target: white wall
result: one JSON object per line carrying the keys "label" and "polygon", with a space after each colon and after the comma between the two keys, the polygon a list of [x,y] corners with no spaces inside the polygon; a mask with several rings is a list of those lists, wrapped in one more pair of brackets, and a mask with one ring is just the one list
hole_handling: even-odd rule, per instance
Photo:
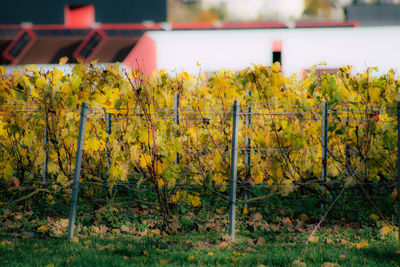
{"label": "white wall", "polygon": [[200,68],[195,65],[198,61],[201,65],[201,70],[213,72],[223,69],[240,70],[253,64],[270,64],[272,59],[271,45],[273,40],[281,40],[283,44],[282,59],[283,71],[287,74],[296,73],[324,60],[329,65],[325,67],[339,67],[343,65],[353,65],[356,72],[362,72],[369,66],[377,66],[382,74],[391,68],[400,69],[400,27],[378,27],[376,28],[336,28],[314,29],[283,29],[204,31],[182,31],[160,32],[149,32],[150,37],[156,41],[157,47],[157,69],[163,68],[170,71],[187,71],[193,73],[198,72]]}

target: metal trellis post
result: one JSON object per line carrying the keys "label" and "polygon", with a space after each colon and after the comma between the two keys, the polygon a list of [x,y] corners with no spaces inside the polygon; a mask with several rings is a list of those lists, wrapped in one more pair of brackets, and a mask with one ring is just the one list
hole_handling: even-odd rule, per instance
{"label": "metal trellis post", "polygon": [[[246,132],[245,137],[245,159],[244,161],[246,169],[246,176],[247,180],[250,176],[251,172],[251,141]],[[251,115],[252,109],[250,105],[247,105],[246,110],[245,122],[246,130],[248,130],[251,124]],[[248,197],[247,193],[245,190],[244,196],[245,202],[246,200],[247,202]],[[246,95],[250,97],[251,95],[251,91],[246,91]],[[247,210],[248,206],[248,203],[246,202],[245,203],[245,207]]]}
{"label": "metal trellis post", "polygon": [[328,119],[328,102],[323,102],[322,113],[322,159],[321,178],[322,182],[326,183],[327,177],[327,139]]}
{"label": "metal trellis post", "polygon": [[77,201],[78,200],[79,184],[80,173],[82,160],[83,149],[85,129],[86,122],[87,116],[87,111],[88,107],[87,103],[82,103],[81,111],[80,116],[80,123],[78,141],[76,155],[76,159],[74,173],[72,189],[72,195],[70,205],[69,223],[68,228],[68,240],[72,239],[74,235],[76,215]]}
{"label": "metal trellis post", "polygon": [[397,155],[398,159],[397,166],[397,189],[398,195],[397,193],[398,211],[398,226],[399,242],[400,240],[400,96],[399,96],[397,104],[397,127],[398,135],[397,146],[397,150],[398,154]]}
{"label": "metal trellis post", "polygon": [[48,154],[47,147],[48,137],[48,133],[47,120],[44,131],[43,146],[43,147],[45,155],[45,158],[43,162],[42,184],[45,185],[46,185],[47,181],[47,176]]}
{"label": "metal trellis post", "polygon": [[233,112],[232,144],[231,157],[231,166],[230,189],[229,213],[229,235],[233,242],[235,235],[235,224],[236,202],[236,198],[237,176],[237,168],[238,146],[238,134],[239,122],[240,102],[236,100],[234,101]]}
{"label": "metal trellis post", "polygon": [[[179,93],[175,93],[174,96],[174,122],[177,126],[178,125],[180,124],[179,119],[179,107],[180,95]],[[176,154],[176,157],[175,164],[179,164],[180,160],[180,156],[178,151]]]}
{"label": "metal trellis post", "polygon": [[111,118],[111,114],[110,113],[106,113],[106,131],[107,135],[106,144],[107,158],[106,165],[107,171],[106,176],[104,180],[104,186],[107,193],[107,197],[110,198],[111,198],[111,193],[109,190],[109,169],[111,165],[110,143],[111,128],[112,126]]}

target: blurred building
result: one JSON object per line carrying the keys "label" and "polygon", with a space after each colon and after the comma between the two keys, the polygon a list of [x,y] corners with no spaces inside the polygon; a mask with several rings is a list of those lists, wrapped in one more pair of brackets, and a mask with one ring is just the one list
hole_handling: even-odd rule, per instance
{"label": "blurred building", "polygon": [[166,0],[153,0],[149,1],[137,0],[76,0],[7,0],[1,2],[0,15],[0,25],[11,24],[31,23],[35,25],[38,24],[64,24],[68,26],[92,26],[93,23],[98,22],[109,24],[112,23],[138,23],[150,20],[156,22],[166,22],[167,8]]}
{"label": "blurred building", "polygon": [[154,29],[152,24],[167,21],[166,0],[155,0],[151,1],[133,0],[128,1],[120,0],[98,0],[94,1],[86,0],[41,0],[35,1],[25,0],[3,2],[0,9],[0,64],[41,64],[58,63],[59,57],[68,56],[72,62],[76,62],[76,58],[80,58],[86,61],[97,58],[102,62],[111,62],[122,61],[145,31]]}
{"label": "blurred building", "polygon": [[395,0],[383,0],[378,4],[368,4],[360,3],[356,2],[355,4],[351,5],[345,7],[345,15],[347,20],[356,21],[360,27],[367,26],[381,26],[400,25],[400,6],[399,1]]}
{"label": "blurred building", "polygon": [[[281,63],[283,73],[289,75],[305,71],[311,66],[323,61],[327,64],[320,67],[327,72],[336,72],[341,66],[352,65],[355,72],[363,72],[368,67],[378,67],[380,75],[391,69],[400,69],[400,55],[397,51],[400,44],[400,27],[325,27],[321,27],[307,28],[294,28],[243,30],[199,31],[159,31],[149,32],[144,35],[128,57],[129,66],[139,67],[149,74],[156,69],[165,69],[171,74],[183,71],[192,73],[207,72],[216,72],[224,69],[238,71],[255,64],[269,65],[277,61]],[[135,60],[139,59],[140,64],[136,65]]]}
{"label": "blurred building", "polygon": [[[398,67],[400,59],[395,51],[400,44],[400,28],[358,28],[355,21],[329,22],[300,22],[287,24],[282,22],[198,23],[166,23],[166,0],[144,1],[102,0],[90,2],[85,0],[39,1],[24,1],[6,3],[0,11],[0,64],[8,65],[7,71],[29,64],[58,64],[60,58],[65,56],[69,58],[68,63],[73,63],[80,59],[86,62],[97,59],[99,63],[108,63],[121,62],[127,69],[138,68],[150,75],[154,70],[163,68],[169,71],[212,72],[222,69],[238,70],[253,64],[270,64],[277,61],[281,63],[283,71],[287,74],[299,72],[318,62],[325,61],[329,64],[324,69],[334,71],[342,65],[354,65],[360,72],[367,66],[378,66],[382,70]],[[26,8],[18,8],[18,3]],[[202,65],[197,68],[197,61]]]}

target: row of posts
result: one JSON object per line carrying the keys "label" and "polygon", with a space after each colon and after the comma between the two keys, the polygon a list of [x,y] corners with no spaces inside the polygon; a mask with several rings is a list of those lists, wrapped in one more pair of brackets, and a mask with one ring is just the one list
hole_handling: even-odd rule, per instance
{"label": "row of posts", "polygon": [[[79,189],[80,171],[81,169],[84,139],[85,130],[87,117],[87,113],[88,107],[87,103],[82,103],[81,111],[80,116],[80,120],[78,142],[73,180],[71,201],[70,202],[70,209],[68,231],[67,236],[69,241],[73,238],[75,226],[77,205]],[[104,186],[107,193],[107,197],[110,198],[111,196],[109,185],[109,175],[108,171],[110,167],[111,163],[110,143],[111,125],[112,127],[111,118],[111,114],[106,113],[106,134],[107,132],[106,149],[107,157],[106,166],[107,172],[104,178]],[[48,153],[46,148],[48,139],[48,129],[49,128],[45,127],[44,138],[45,160],[43,164],[43,185],[47,184],[46,183],[47,168],[48,158]],[[180,94],[175,92],[174,99],[174,123],[179,126],[179,110]],[[179,164],[180,156],[177,151],[176,156],[175,164]]]}
{"label": "row of posts", "polygon": [[[229,203],[229,235],[233,241],[235,237],[236,194],[237,184],[238,137],[239,137],[240,109],[240,102],[235,99],[233,107],[232,141],[231,154],[230,198]],[[87,103],[82,103],[80,118],[80,122],[74,174],[73,181],[68,230],[68,239],[70,240],[74,235],[75,222],[79,188],[79,182],[82,159],[85,129],[86,123],[88,106]],[[321,141],[322,156],[321,181],[325,183],[327,180],[327,170],[328,116],[328,103],[323,101],[322,110],[322,126]],[[251,157],[251,139],[245,134],[245,166],[247,171],[246,175],[250,177]],[[107,171],[110,165],[111,159],[109,148],[109,136],[111,133],[111,116],[107,112],[106,116],[107,144]],[[398,224],[400,227],[400,141],[398,141],[398,169],[397,178],[398,204]],[[175,93],[174,98],[174,123],[179,125],[179,93]],[[251,106],[246,106],[246,110],[245,125],[247,129],[251,124]],[[398,140],[400,140],[400,96],[397,106]],[[48,156],[46,151],[46,158],[44,164],[43,179],[43,183],[46,183],[46,175]],[[44,144],[46,147],[47,139],[47,129],[46,127]],[[180,157],[179,153],[176,154],[176,163],[179,163]],[[105,178],[105,186],[108,186],[108,172]],[[245,201],[246,206],[247,195],[246,191],[244,195]],[[247,96],[251,96],[251,92],[247,92]]]}
{"label": "row of posts", "polygon": [[[235,237],[235,225],[236,203],[237,173],[238,145],[239,113],[240,115],[240,102],[235,99],[233,107],[233,113],[231,159],[230,193],[229,206],[229,235],[232,241]],[[328,110],[329,112],[328,102],[323,102],[322,109],[322,121],[321,144],[322,155],[321,170],[321,182],[326,183],[327,179],[328,131]],[[400,237],[400,96],[397,103],[397,111],[398,143],[397,181],[397,188],[398,196],[397,194],[398,210],[398,232]],[[250,177],[251,157],[251,142],[246,133],[245,138],[245,151],[244,160],[246,171],[246,176]],[[249,129],[251,122],[251,106],[246,106],[245,127]],[[245,206],[247,209],[247,195],[246,191],[244,195],[245,201]],[[250,92],[246,93],[251,96]]]}

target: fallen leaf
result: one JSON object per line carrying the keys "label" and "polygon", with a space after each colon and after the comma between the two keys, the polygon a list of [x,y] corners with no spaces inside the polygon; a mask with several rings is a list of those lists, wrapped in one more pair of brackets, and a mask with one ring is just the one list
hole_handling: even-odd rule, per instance
{"label": "fallen leaf", "polygon": [[342,260],[346,258],[346,255],[342,254],[341,256],[340,254],[340,259]]}
{"label": "fallen leaf", "polygon": [[41,232],[43,232],[47,230],[48,226],[49,225],[43,225],[37,228],[37,230]]}
{"label": "fallen leaf", "polygon": [[251,216],[250,221],[252,223],[261,221],[262,217],[263,216],[259,213],[255,213],[255,214]]}
{"label": "fallen leaf", "polygon": [[231,237],[228,235],[226,235],[222,237],[223,242],[224,241],[231,242]]}
{"label": "fallen leaf", "polygon": [[243,215],[247,215],[248,213],[248,209],[245,207],[243,210]]}
{"label": "fallen leaf", "polygon": [[125,260],[128,260],[129,259],[128,256],[123,256],[124,261]]}
{"label": "fallen leaf", "polygon": [[195,257],[194,255],[190,255],[189,257],[188,255],[188,260],[191,261],[192,261],[196,258]]}
{"label": "fallen leaf", "polygon": [[289,217],[285,217],[282,221],[283,221],[283,223],[291,224],[292,222]]}
{"label": "fallen leaf", "polygon": [[160,235],[161,233],[162,232],[158,229],[155,229],[151,230],[151,233],[154,235]]}
{"label": "fallen leaf", "polygon": [[213,256],[215,254],[212,252],[208,252],[208,256]]}
{"label": "fallen leaf", "polygon": [[340,266],[338,264],[330,262],[325,262],[320,266],[323,267],[335,267]]}
{"label": "fallen leaf", "polygon": [[247,252],[251,252],[255,251],[255,249],[251,247],[247,247],[246,250]]}
{"label": "fallen leaf", "polygon": [[18,178],[14,177],[13,176],[12,181],[15,187],[19,187],[20,186],[20,182]]}
{"label": "fallen leaf", "polygon": [[363,248],[370,246],[369,245],[368,241],[363,241],[363,242],[356,244],[356,248],[360,249]]}
{"label": "fallen leaf", "polygon": [[1,246],[4,246],[12,244],[9,242],[11,241],[7,241],[5,240],[1,242]]}
{"label": "fallen leaf", "polygon": [[298,259],[292,262],[292,266],[299,266],[304,267],[308,265],[306,263],[301,261],[301,260]]}
{"label": "fallen leaf", "polygon": [[130,228],[125,225],[122,225],[120,228],[121,232],[130,232]]}
{"label": "fallen leaf", "polygon": [[144,251],[143,249],[142,254],[148,256],[149,254],[149,252],[145,250]]}
{"label": "fallen leaf", "polygon": [[48,264],[44,267],[54,267],[56,265],[52,264]]}
{"label": "fallen leaf", "polygon": [[70,242],[75,243],[79,243],[79,238],[77,237],[73,237],[70,241]]}
{"label": "fallen leaf", "polygon": [[238,259],[235,257],[231,257],[231,263],[233,263],[233,264],[238,262]]}
{"label": "fallen leaf", "polygon": [[349,243],[349,241],[343,238],[343,239],[340,240],[340,243],[344,245],[345,245]]}
{"label": "fallen leaf", "polygon": [[396,254],[400,255],[400,250],[396,250]]}
{"label": "fallen leaf", "polygon": [[169,259],[160,259],[160,264],[165,264],[169,262]]}
{"label": "fallen leaf", "polygon": [[318,236],[311,236],[308,241],[313,243],[317,243],[319,239]]}
{"label": "fallen leaf", "polygon": [[219,247],[228,247],[229,245],[230,244],[226,241],[222,241],[219,245]]}
{"label": "fallen leaf", "polygon": [[392,230],[394,228],[390,225],[386,225],[388,226],[384,226],[380,229],[380,233],[383,237],[384,236],[388,235]]}
{"label": "fallen leaf", "polygon": [[333,240],[328,238],[324,241],[328,244],[332,244],[333,242]]}
{"label": "fallen leaf", "polygon": [[259,236],[256,242],[256,245],[260,246],[258,245],[264,245],[265,243],[265,239],[264,238],[260,236],[260,238]]}
{"label": "fallen leaf", "polygon": [[235,256],[239,256],[242,254],[239,252],[234,251],[231,253]]}
{"label": "fallen leaf", "polygon": [[300,219],[302,222],[306,222],[310,219],[309,218],[305,213],[301,213],[303,214],[300,214]]}
{"label": "fallen leaf", "polygon": [[372,215],[371,213],[369,217],[374,220],[377,221],[380,217],[377,215],[372,213]]}
{"label": "fallen leaf", "polygon": [[252,246],[256,244],[255,243],[253,239],[251,238],[250,237],[247,241],[247,244]]}

